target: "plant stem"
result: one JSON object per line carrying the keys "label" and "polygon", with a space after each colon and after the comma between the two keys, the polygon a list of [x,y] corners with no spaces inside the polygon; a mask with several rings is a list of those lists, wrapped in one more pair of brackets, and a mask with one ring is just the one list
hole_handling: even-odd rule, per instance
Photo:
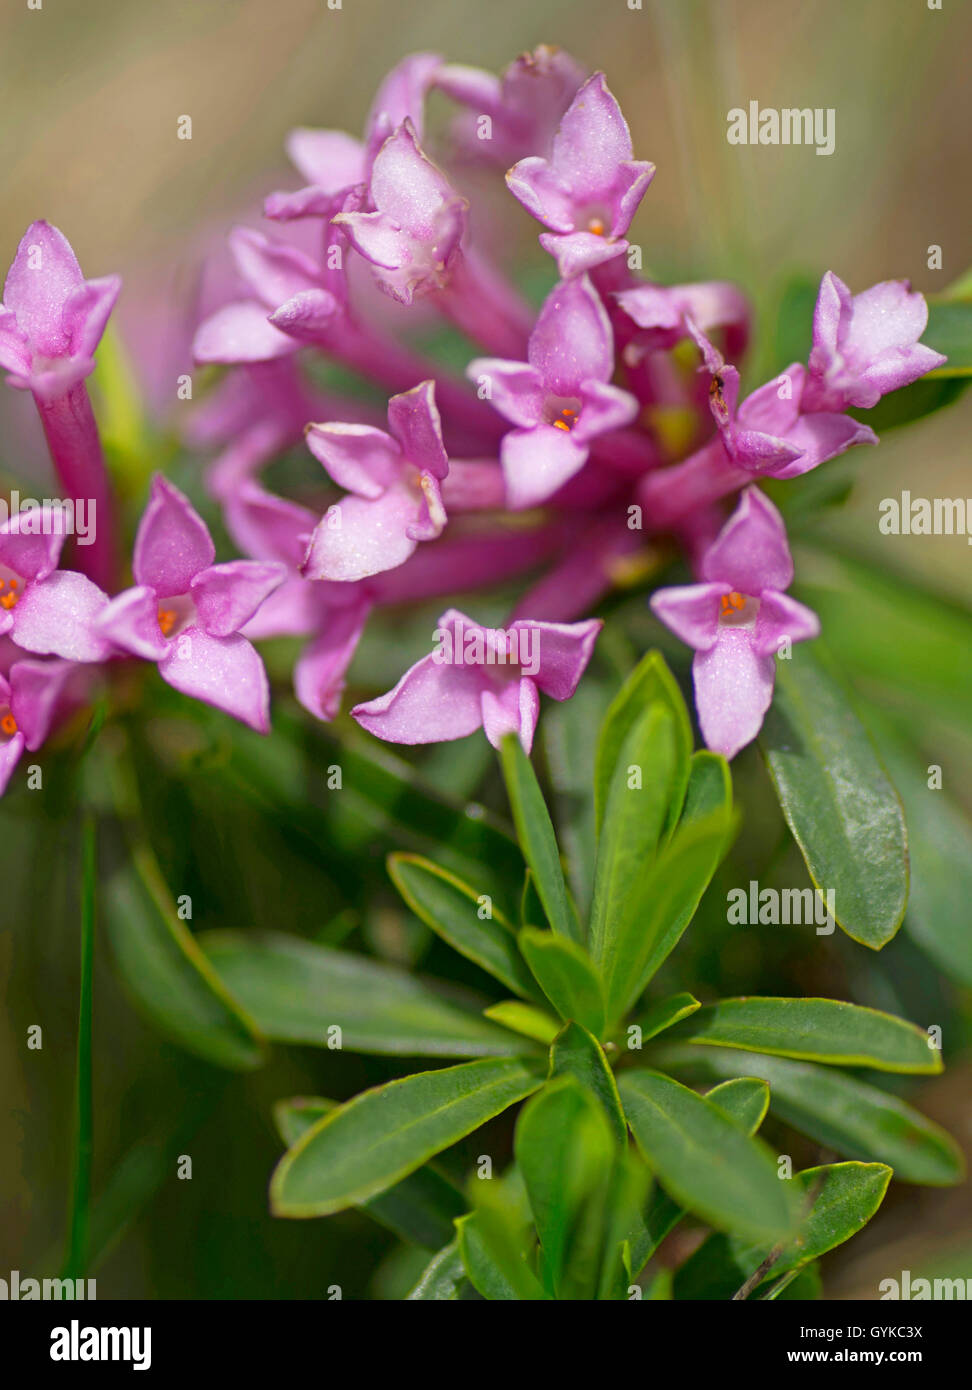
{"label": "plant stem", "polygon": [[93,816],[86,814],[82,826],[81,926],[81,961],[74,1119],[74,1157],[70,1221],[64,1278],[83,1278],[87,1260],[92,1149],[92,1023],[96,856],[95,826]]}
{"label": "plant stem", "polygon": [[49,400],[34,396],[55,469],[62,485],[75,504],[83,503],[89,510],[89,522],[93,527],[92,544],[75,546],[75,563],[78,569],[105,590],[110,590],[114,585],[116,564],[113,498],[97,426],[84,382],[78,382],[62,396]]}

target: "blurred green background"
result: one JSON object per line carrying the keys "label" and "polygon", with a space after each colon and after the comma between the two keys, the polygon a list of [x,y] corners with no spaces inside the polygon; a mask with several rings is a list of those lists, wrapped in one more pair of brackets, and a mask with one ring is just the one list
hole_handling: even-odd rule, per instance
{"label": "blurred green background", "polygon": [[[768,345],[783,288],[794,274],[835,270],[856,291],[882,278],[907,276],[925,293],[940,292],[972,262],[969,171],[971,7],[948,0],[940,13],[919,0],[648,0],[635,12],[622,0],[422,0],[348,0],[335,12],[321,0],[46,0],[38,12],[10,3],[1,11],[0,260],[7,264],[28,222],[43,216],[67,232],[88,275],[122,272],[126,304],[155,303],[192,282],[205,247],[273,186],[294,187],[281,144],[292,125],[340,126],[358,134],[378,81],[404,53],[424,48],[496,70],[538,42],[560,44],[591,68],[603,67],[631,125],[636,153],[659,168],[634,228],[648,267],[664,279],[732,277],[751,294]],[[243,1078],[217,1072],[162,1042],[129,1008],[100,949],[96,986],[96,1194],[113,1182],[99,1221],[121,1233],[96,1269],[101,1297],[319,1297],[334,1282],[351,1298],[399,1289],[393,1266],[371,1279],[392,1240],[354,1213],[315,1223],[271,1222],[266,1209],[266,1180],[280,1149],[269,1114],[274,1099],[303,1092],[344,1096],[396,1071],[387,1061],[276,1049],[272,1066]],[[76,864],[69,770],[53,770],[43,812],[19,797],[0,808],[0,974],[7,1005],[0,1022],[0,1272],[53,1273],[65,1219],[77,979]],[[317,864],[294,848],[292,832],[227,789],[204,763],[194,781],[165,774],[195,756],[197,735],[175,705],[153,727],[152,817],[170,882],[219,907],[205,926],[258,925],[313,934],[349,903],[370,913],[346,926],[394,956],[420,949],[383,883],[380,842],[363,829],[344,872],[348,829],[334,817]],[[866,1234],[827,1266],[827,1296],[873,1297],[877,1281],[902,1269],[972,1274],[968,1191],[901,1190]],[[831,542],[874,552],[878,500],[920,482],[924,496],[967,493],[969,398],[956,407],[888,437],[858,465],[849,504],[827,524]],[[804,148],[729,147],[725,112],[754,98],[764,106],[835,107],[837,152],[825,159]],[[755,936],[727,942],[724,919],[692,965],[735,990],[813,984],[784,950],[763,960]],[[966,539],[897,538],[894,565],[957,597],[968,597]],[[969,1065],[921,1088],[915,1101],[970,1147]],[[32,468],[44,467],[34,422],[8,391],[0,397],[4,471],[20,472],[12,441]],[[539,263],[535,224],[510,201],[508,260]],[[859,984],[862,948],[840,939],[824,975]],[[904,940],[888,950],[891,979],[918,969]],[[250,738],[206,722],[214,740],[252,751]],[[312,797],[307,762],[296,764],[291,792]],[[193,1155],[192,1182],[174,1179],[176,1155]],[[739,762],[739,799],[756,771],[753,754]],[[26,1029],[43,1025],[43,1050],[26,1051]],[[192,142],[176,139],[177,117],[192,116]],[[943,270],[927,269],[929,245],[942,246]]]}

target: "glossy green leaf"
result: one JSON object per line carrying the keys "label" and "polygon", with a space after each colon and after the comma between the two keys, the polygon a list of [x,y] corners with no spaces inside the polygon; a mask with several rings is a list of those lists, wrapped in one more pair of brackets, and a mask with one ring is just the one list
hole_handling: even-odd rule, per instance
{"label": "glossy green leaf", "polygon": [[798,1130],[850,1158],[882,1162],[893,1167],[896,1179],[928,1185],[949,1185],[962,1179],[964,1168],[961,1152],[948,1133],[897,1097],[827,1067],[752,1053],[662,1042],[656,1054],[658,1063],[694,1080],[715,1080],[742,1072],[769,1082],[771,1094],[770,1110]]}
{"label": "glossy green leaf", "polygon": [[693,744],[691,722],[680,690],[660,652],[652,651],[647,653],[627,679],[609,707],[599,734],[595,766],[594,800],[597,832],[601,832],[616,768],[629,735],[649,705],[660,701],[673,715],[676,756],[675,769],[666,827],[670,830],[680,814],[688,777],[688,766]]}
{"label": "glossy green leaf", "polygon": [[691,1015],[701,1007],[700,1002],[689,993],[680,993],[656,1001],[628,1027],[638,1027],[640,1034],[639,1042],[644,1043],[685,1018]]}
{"label": "glossy green leaf", "polygon": [[942,1070],[941,1052],[930,1047],[928,1035],[917,1026],[877,1010],[834,1000],[811,998],[750,997],[724,1000],[701,1010],[679,1034],[681,1040],[737,1048],[791,1058],[905,1073],[934,1073]]}
{"label": "glossy green leaf", "polygon": [[551,1048],[550,1061],[551,1077],[570,1073],[601,1102],[616,1139],[622,1145],[626,1142],[627,1128],[614,1075],[603,1049],[595,1036],[580,1023],[572,1021],[565,1026],[557,1036]]}
{"label": "glossy green leaf", "polygon": [[482,1297],[490,1301],[544,1301],[547,1296],[541,1283],[529,1265],[529,1254],[521,1235],[507,1213],[488,1201],[456,1222],[458,1247],[467,1276]]}
{"label": "glossy green leaf", "polygon": [[542,1267],[545,1286],[558,1297],[565,1296],[564,1284],[572,1260],[572,1247],[580,1234],[585,1208],[595,1193],[599,1193],[612,1166],[617,1147],[602,1106],[592,1092],[569,1073],[555,1078],[527,1103],[518,1119],[515,1137],[515,1154],[531,1205],[542,1250]]}
{"label": "glossy green leaf", "polygon": [[929,297],[927,301],[928,307],[928,324],[922,336],[922,343],[947,356],[948,361],[929,375],[937,378],[965,376],[972,376],[972,300]]}
{"label": "glossy green leaf", "polygon": [[770,1097],[769,1087],[764,1081],[750,1077],[738,1077],[719,1083],[706,1092],[706,1099],[715,1104],[750,1136],[757,1132],[765,1117],[769,1107]]}
{"label": "glossy green leaf", "polygon": [[520,926],[536,926],[543,923],[546,915],[536,889],[536,883],[531,870],[527,869],[520,901]]}
{"label": "glossy green leaf", "polygon": [[677,769],[675,716],[661,703],[655,702],[632,724],[620,748],[610,782],[598,844],[594,890],[589,930],[592,951],[603,957],[608,936],[624,918],[634,885],[652,858],[668,816]]}
{"label": "glossy green leaf", "polygon": [[[582,916],[588,917],[593,888],[596,836],[592,791],[596,746],[590,730],[599,728],[612,692],[597,671],[589,668],[574,695],[567,701],[549,703],[540,724],[541,738],[553,796],[552,808],[558,841],[566,859],[569,885]],[[537,925],[543,920],[535,916],[523,918],[522,925]]]}
{"label": "glossy green leaf", "polygon": [[587,952],[577,942],[529,926],[520,932],[518,940],[521,953],[546,996],[565,1020],[575,1019],[596,1035],[600,1034],[604,1024],[604,1001],[600,980]]}
{"label": "glossy green leaf", "polygon": [[453,1240],[436,1254],[424,1271],[415,1286],[407,1296],[407,1301],[458,1301],[463,1297],[464,1289],[469,1287],[457,1240]]}
{"label": "glossy green leaf", "polygon": [[275,933],[213,931],[198,938],[218,976],[251,1013],[267,1036],[276,1041],[325,1047],[329,1045],[329,1028],[341,1028],[341,1046],[354,1051],[392,1055],[461,1057],[517,1055],[525,1050],[521,1042],[472,1010],[458,1006],[400,968],[292,936]]}
{"label": "glossy green leaf", "polygon": [[502,768],[521,850],[533,874],[537,893],[543,905],[549,924],[554,931],[578,941],[582,936],[580,926],[568,897],[554,831],[546,805],[532,766],[516,735],[508,735],[503,739],[500,754]]}
{"label": "glossy green leaf", "polygon": [[865,730],[840,685],[817,651],[820,642],[795,646],[791,659],[777,662],[776,693],[759,738],[784,814],[803,856],[814,884],[821,892],[833,890],[836,921],[849,936],[877,950],[894,936],[903,919],[908,891],[907,849],[903,814],[898,797]]}
{"label": "glossy green leaf", "polygon": [[561,1021],[545,1010],[517,1000],[506,1000],[490,1006],[482,1011],[484,1016],[517,1033],[546,1045],[551,1044],[561,1027]]}
{"label": "glossy green leaf", "polygon": [[[401,1181],[377,1196],[361,1203],[360,1208],[402,1239],[436,1251],[454,1236],[454,1221],[466,1211],[466,1203],[460,1191],[445,1177],[429,1165],[423,1165]],[[318,1097],[299,1097],[277,1102],[274,1108],[274,1119],[279,1133],[287,1146],[292,1147],[314,1124],[337,1108],[337,1102]]]}
{"label": "glossy green leaf", "polygon": [[541,1078],[526,1064],[512,1059],[485,1059],[430,1072],[421,1073],[365,1091],[318,1121],[283,1157],[272,1176],[270,1191],[272,1210],[281,1217],[323,1216],[367,1200],[400,1181],[434,1156],[538,1088]]}
{"label": "glossy green leaf", "polygon": [[786,1185],[780,1181],[769,1150],[747,1135],[716,1104],[663,1075],[641,1070],[625,1072],[619,1084],[624,1111],[641,1150],[670,1196],[720,1230],[738,1231],[755,1239],[778,1239],[792,1231],[796,1215]]}
{"label": "glossy green leaf", "polygon": [[389,874],[402,897],[415,914],[455,949],[498,979],[516,994],[535,1001],[542,998],[531,975],[518,950],[513,928],[499,909],[490,903],[488,917],[482,914],[482,893],[449,872],[418,856],[396,853],[387,858]]}
{"label": "glossy green leaf", "polygon": [[594,957],[604,984],[608,1020],[614,1021],[622,1017],[637,999],[657,969],[678,942],[711,879],[726,844],[731,821],[731,809],[727,806],[704,818],[681,826],[642,876],[630,898],[627,913],[604,940],[601,954]]}
{"label": "glossy green leaf", "polygon": [[[807,1169],[795,1175],[793,1182],[804,1211],[796,1236],[786,1244],[749,1296],[755,1297],[789,1271],[797,1270],[855,1236],[880,1208],[893,1172],[886,1164],[850,1162]],[[729,1299],[746,1284],[768,1258],[774,1247],[720,1234],[708,1238],[675,1275],[674,1292],[677,1299]]]}
{"label": "glossy green leaf", "polygon": [[153,1024],[187,1050],[215,1064],[236,1070],[257,1067],[264,1058],[264,1043],[259,1025],[223,982],[180,917],[151,853],[136,845],[124,867],[111,878],[105,898],[105,917],[117,967],[126,989]]}

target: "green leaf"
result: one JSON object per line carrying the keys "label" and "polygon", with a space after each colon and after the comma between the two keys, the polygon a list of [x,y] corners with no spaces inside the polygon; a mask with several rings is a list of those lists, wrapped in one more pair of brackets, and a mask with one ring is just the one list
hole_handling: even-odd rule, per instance
{"label": "green leaf", "polygon": [[[652,858],[669,812],[677,766],[676,736],[674,716],[665,706],[655,701],[633,724],[623,742],[612,775],[597,848],[595,883],[589,931],[592,950],[602,957],[606,950],[606,938],[624,917],[634,884]],[[630,785],[629,768],[638,769],[637,785]]]}
{"label": "green leaf", "polygon": [[640,1031],[640,1042],[644,1043],[698,1010],[702,1005],[689,993],[679,993],[652,1003],[644,1014],[639,1017],[632,1026],[636,1026]]}
{"label": "green leaf", "polygon": [[560,1029],[561,1025],[559,1020],[547,1011],[522,1002],[518,1000],[501,1001],[483,1010],[483,1015],[504,1027],[546,1045],[550,1045]]}
{"label": "green leaf", "polygon": [[523,889],[520,902],[520,926],[536,926],[543,923],[545,919],[545,913],[537,891],[534,877],[531,870],[527,869],[524,878]]}
{"label": "green leaf", "polygon": [[911,888],[904,929],[944,972],[959,983],[972,987],[972,937],[967,920],[968,905],[972,900],[972,830],[967,817],[942,788],[930,789],[926,762],[882,727],[879,732],[880,747],[904,804],[908,830],[911,871]]}
{"label": "green leaf", "polygon": [[[767,1289],[784,1274],[799,1269],[856,1235],[880,1208],[893,1172],[887,1165],[850,1162],[807,1169],[794,1176],[793,1184],[805,1203],[811,1204],[801,1220],[797,1234],[777,1256],[752,1295],[760,1288]],[[707,1239],[676,1273],[673,1292],[678,1299],[729,1299],[741,1288],[771,1254],[771,1246],[720,1234]]]}
{"label": "green leaf", "polygon": [[263,1032],[274,1041],[328,1047],[331,1027],[341,1028],[341,1046],[354,1051],[390,1055],[457,1057],[521,1055],[523,1044],[470,1009],[460,1007],[397,967],[281,933],[215,931],[201,934],[198,939],[219,977],[255,1018]]}
{"label": "green leaf", "polygon": [[538,1088],[542,1081],[525,1063],[510,1059],[484,1059],[430,1072],[420,1073],[366,1091],[319,1120],[282,1158],[273,1175],[270,1187],[271,1205],[275,1215],[300,1218],[326,1215],[367,1200],[400,1181],[434,1156]]}
{"label": "green leaf", "polygon": [[[435,1251],[448,1242],[454,1234],[454,1221],[466,1211],[466,1203],[460,1191],[432,1166],[424,1165],[379,1195],[361,1203],[360,1208],[404,1240]],[[287,1147],[292,1147],[302,1135],[322,1118],[337,1108],[337,1102],[317,1097],[299,1097],[277,1102],[274,1107],[274,1121]]]}
{"label": "green leaf", "polygon": [[820,658],[819,643],[797,645],[790,660],[777,662],[776,696],[765,719],[760,740],[784,814],[803,856],[815,888],[833,891],[836,921],[849,936],[876,950],[893,938],[903,919],[909,887],[905,828],[900,802],[869,738],[837,680]]}
{"label": "green leaf", "polygon": [[949,1185],[961,1180],[964,1169],[962,1154],[947,1132],[896,1097],[834,1070],[808,1063],[731,1050],[660,1043],[656,1057],[659,1063],[695,1080],[713,1080],[742,1072],[769,1082],[771,1093],[770,1110],[793,1127],[850,1158],[890,1164],[899,1180],[929,1185]]}
{"label": "green leaf", "polygon": [[[554,795],[553,811],[557,837],[566,861],[569,885],[583,917],[588,917],[593,886],[596,834],[591,788],[594,780],[595,742],[591,737],[591,729],[599,727],[610,698],[610,691],[598,672],[589,668],[576,692],[568,701],[549,703],[541,723],[541,734],[547,770]],[[535,915],[523,918],[522,925],[537,925],[543,920]]]}
{"label": "green leaf", "polygon": [[915,1025],[877,1010],[839,1001],[814,998],[749,997],[723,1000],[700,1011],[680,1035],[681,1040],[743,1049],[785,1057],[904,1073],[932,1073],[942,1071],[941,1052],[930,1047],[927,1033]]}
{"label": "green leaf", "polygon": [[229,992],[179,915],[152,854],[142,846],[132,847],[128,862],[112,877],[106,897],[105,916],[117,968],[127,990],[151,1022],[185,1049],[217,1065],[239,1070],[256,1067],[264,1060],[265,1048],[259,1027],[242,1004]]}
{"label": "green leaf", "polygon": [[407,1297],[407,1301],[458,1301],[463,1297],[464,1289],[469,1287],[457,1240],[453,1240],[435,1255]]}
{"label": "green leaf", "polygon": [[649,705],[659,701],[670,710],[674,721],[676,760],[672,794],[666,828],[671,829],[680,813],[688,777],[688,764],[693,744],[691,722],[679,688],[660,652],[652,651],[646,654],[625,682],[609,707],[599,734],[595,767],[594,799],[597,833],[601,833],[615,770],[630,732]]}
{"label": "green leaf", "polygon": [[508,1212],[484,1193],[485,1201],[473,1212],[456,1221],[458,1247],[467,1276],[480,1294],[489,1301],[544,1301],[547,1296],[541,1283],[528,1264],[530,1251],[526,1248],[523,1236]]}
{"label": "green leaf", "polygon": [[394,852],[388,859],[388,871],[401,896],[416,915],[457,951],[494,976],[515,993],[534,1001],[542,998],[518,950],[513,928],[497,907],[490,905],[491,917],[482,917],[479,910],[482,894],[449,872],[418,856]]}
{"label": "green leaf", "polygon": [[727,805],[709,816],[682,825],[641,878],[631,896],[625,917],[605,940],[600,958],[595,957],[604,985],[608,1021],[622,1018],[679,940],[696,909],[725,847],[732,819],[731,807]]}
{"label": "green leaf", "polygon": [[596,1038],[578,1022],[570,1022],[560,1032],[552,1045],[550,1058],[551,1076],[571,1074],[579,1081],[601,1102],[616,1139],[622,1145],[626,1142],[627,1128],[614,1075],[603,1050]]}
{"label": "green leaf", "polygon": [[[750,1138],[756,1133],[765,1117],[769,1103],[769,1088],[764,1082],[751,1078],[735,1078],[713,1087],[707,1094],[706,1099],[716,1106]],[[630,1265],[633,1275],[637,1276],[665,1238],[686,1214],[685,1209],[660,1189],[656,1189],[644,1211],[644,1215],[639,1228],[630,1238]]]}
{"label": "green leaf", "polygon": [[[542,1252],[542,1268],[545,1287],[560,1299],[574,1294],[583,1264],[589,1286],[597,1285],[599,1243],[588,1227],[592,1196],[603,1213],[603,1188],[618,1149],[600,1102],[572,1074],[555,1078],[525,1105],[516,1126],[515,1153],[533,1212]],[[578,1243],[584,1248],[585,1259],[579,1260]],[[593,1298],[593,1286],[586,1295]]]}
{"label": "green leaf", "polygon": [[928,307],[928,325],[921,339],[924,344],[947,356],[948,361],[930,374],[933,378],[966,377],[972,375],[972,302],[968,299],[950,299],[929,297],[927,301]]}
{"label": "green leaf", "polygon": [[552,823],[532,766],[516,736],[511,734],[502,739],[500,759],[521,850],[533,874],[537,891],[552,930],[578,941],[582,936],[580,926],[568,898]]}
{"label": "green leaf", "polygon": [[692,754],[689,767],[689,778],[680,823],[682,827],[704,820],[713,813],[732,807],[732,784],[728,763],[724,756],[704,749]]}
{"label": "green leaf", "polygon": [[933,373],[885,396],[872,409],[850,410],[849,414],[871,427],[881,436],[888,430],[910,424],[952,404],[963,395],[969,384],[970,376]]}
{"label": "green leaf", "polygon": [[664,1075],[645,1071],[629,1071],[620,1080],[621,1097],[631,1129],[650,1166],[673,1198],[719,1229],[738,1231],[756,1239],[776,1240],[792,1231],[795,1213],[785,1184],[779,1179],[769,1151],[748,1136],[715,1104]]}
{"label": "green leaf", "polygon": [[599,977],[587,953],[582,946],[565,937],[558,937],[551,932],[529,927],[521,931],[518,938],[520,950],[546,996],[565,1020],[575,1019],[595,1034],[600,1034],[604,1024],[604,1000]]}

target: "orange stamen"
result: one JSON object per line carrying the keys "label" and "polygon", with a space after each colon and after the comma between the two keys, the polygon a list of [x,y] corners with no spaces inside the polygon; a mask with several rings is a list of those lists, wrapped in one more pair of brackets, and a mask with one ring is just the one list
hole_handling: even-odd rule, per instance
{"label": "orange stamen", "polygon": [[0,595],[0,604],[8,611],[14,607],[18,600],[19,596],[14,590],[13,584],[11,582],[11,592]]}
{"label": "orange stamen", "polygon": [[562,420],[557,420],[553,422],[554,427],[569,432],[570,426]]}
{"label": "orange stamen", "polygon": [[168,636],[175,625],[177,618],[176,610],[166,609],[160,607],[158,611],[158,620],[160,628],[164,636]]}
{"label": "orange stamen", "polygon": [[0,718],[0,729],[6,735],[11,736],[18,732],[18,726],[14,717],[9,711]]}
{"label": "orange stamen", "polygon": [[721,605],[723,614],[727,614],[734,610],[740,610],[744,608],[746,601],[745,596],[736,591],[732,591],[727,595],[722,595],[721,600]]}
{"label": "orange stamen", "polygon": [[605,227],[603,222],[599,218],[595,218],[589,221],[589,230],[593,235],[602,236],[605,234]]}

